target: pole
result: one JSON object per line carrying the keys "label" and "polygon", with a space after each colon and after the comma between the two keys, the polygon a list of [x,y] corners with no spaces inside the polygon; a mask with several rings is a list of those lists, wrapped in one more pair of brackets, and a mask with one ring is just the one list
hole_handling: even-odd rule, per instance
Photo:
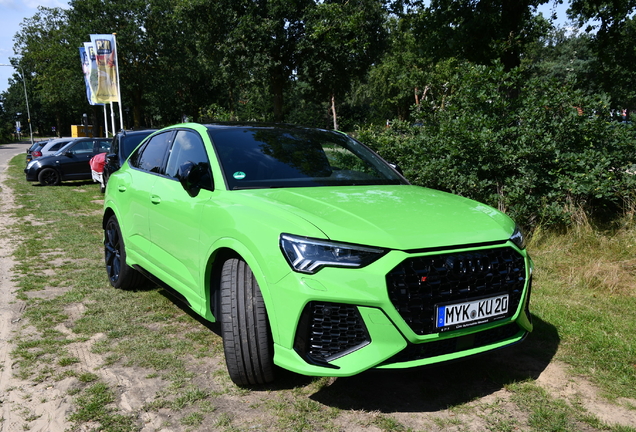
{"label": "pole", "polygon": [[22,73],[22,77],[24,88],[25,97],[27,109],[28,120],[30,132],[30,137],[32,146],[34,144],[32,128],[28,98],[27,93],[25,77],[22,67],[21,66]]}
{"label": "pole", "polygon": [[[28,120],[30,132],[31,145],[32,144],[34,143],[33,136],[31,120],[30,114],[30,110],[27,92],[26,85],[25,76],[22,67],[19,68],[22,70],[22,74],[18,73],[21,77],[23,82],[25,98],[27,110]],[[15,68],[16,67],[10,64],[0,64],[0,66],[9,66]]]}
{"label": "pole", "polygon": [[[124,128],[123,116],[121,98],[121,88],[119,72],[119,66],[118,53],[116,41],[116,33],[113,33],[113,40],[115,48],[116,70],[117,83],[118,95],[118,101],[120,120],[120,130],[123,130]],[[113,133],[115,131],[113,128]]]}
{"label": "pole", "polygon": [[113,135],[114,137],[116,129],[115,120],[115,110],[113,106],[113,105],[112,101],[110,104],[111,112],[111,119],[112,125]]}
{"label": "pole", "polygon": [[104,117],[105,133],[105,137],[108,138],[108,126],[107,109],[107,105],[109,104],[103,104],[104,110]]}

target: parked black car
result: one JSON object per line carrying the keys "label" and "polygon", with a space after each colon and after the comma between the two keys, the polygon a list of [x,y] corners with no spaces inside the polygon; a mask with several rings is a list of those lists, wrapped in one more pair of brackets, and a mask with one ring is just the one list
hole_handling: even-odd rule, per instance
{"label": "parked black car", "polygon": [[72,180],[91,179],[92,177],[89,161],[96,154],[110,151],[111,144],[112,140],[108,138],[86,138],[82,139],[77,139],[69,143],[52,156],[44,156],[33,160],[27,164],[25,171],[27,181],[38,181],[43,185],[59,185],[60,181]]}
{"label": "parked black car", "polygon": [[103,181],[104,187],[106,186],[109,176],[120,168],[131,153],[141,142],[145,138],[157,130],[158,129],[145,129],[143,130],[122,130],[117,133],[113,139],[111,149],[107,157],[103,172]]}

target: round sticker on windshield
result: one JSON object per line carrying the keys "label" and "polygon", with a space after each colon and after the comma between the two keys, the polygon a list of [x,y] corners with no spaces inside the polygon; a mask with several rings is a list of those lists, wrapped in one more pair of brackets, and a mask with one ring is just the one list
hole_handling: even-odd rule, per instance
{"label": "round sticker on windshield", "polygon": [[238,180],[241,180],[245,178],[246,176],[247,175],[243,172],[239,171],[233,174],[233,177]]}

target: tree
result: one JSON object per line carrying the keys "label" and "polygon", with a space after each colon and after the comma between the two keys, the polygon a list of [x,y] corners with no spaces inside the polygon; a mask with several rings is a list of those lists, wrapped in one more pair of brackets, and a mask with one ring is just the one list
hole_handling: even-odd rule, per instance
{"label": "tree", "polygon": [[536,6],[549,2],[547,0],[432,0],[421,27],[418,36],[429,42],[428,49],[436,59],[455,57],[480,64],[489,64],[497,58],[508,71],[520,65],[522,54],[528,44],[547,31],[547,22],[535,18]]}
{"label": "tree", "polygon": [[568,29],[562,28],[555,28],[547,36],[540,39],[529,48],[524,58],[524,63],[530,70],[534,76],[541,77],[547,80],[553,80],[575,86],[575,88],[580,89],[591,95],[601,90],[598,85],[593,67],[596,57],[593,47],[593,38],[587,33],[572,32]]}
{"label": "tree", "polygon": [[[148,92],[154,91],[156,87],[162,84],[156,73],[165,43],[156,34],[157,25],[153,25],[152,16],[158,15],[158,21],[163,21],[163,17],[169,9],[167,3],[159,0],[146,1],[138,0],[120,0],[116,1],[96,0],[70,0],[69,22],[77,45],[89,40],[91,34],[115,33],[117,37],[117,51],[122,99],[124,105],[132,106],[134,127],[148,124],[143,107],[148,101]],[[164,71],[164,75],[171,75],[170,84],[177,85],[181,82],[168,71]],[[168,32],[160,24],[158,28]]]}
{"label": "tree", "polygon": [[387,13],[382,2],[377,0],[335,0],[318,3],[305,17],[306,34],[301,45],[300,54],[303,58],[299,73],[300,79],[309,83],[315,93],[330,101],[334,129],[338,129],[336,103],[351,87],[353,81],[364,76],[370,67],[379,57],[386,46],[387,34],[384,25]]}
{"label": "tree", "polygon": [[297,44],[304,34],[304,17],[306,9],[313,6],[313,0],[241,0],[237,1],[229,0],[184,0],[180,5],[180,14],[198,40],[196,45],[198,63],[223,89],[225,100],[221,102],[235,114],[238,103],[248,103],[255,97],[259,99],[263,91],[267,92],[271,102],[269,106],[264,109],[274,121],[284,120],[284,96],[299,61]]}
{"label": "tree", "polygon": [[571,18],[576,20],[581,27],[587,24],[586,30],[590,32],[597,30],[592,40],[597,60],[593,63],[593,67],[599,77],[600,84],[611,96],[613,106],[632,109],[636,108],[636,65],[633,60],[636,56],[636,22],[633,17],[636,7],[636,0],[572,0],[568,14]]}
{"label": "tree", "polygon": [[34,112],[40,113],[37,120],[42,121],[42,113],[52,113],[55,117],[55,123],[58,131],[70,134],[70,124],[80,122],[81,112],[86,104],[85,97],[82,96],[83,84],[77,45],[73,40],[68,24],[67,11],[63,9],[39,7],[37,13],[31,18],[25,19],[21,25],[21,30],[16,34],[14,51],[23,54],[19,61],[20,70],[24,72],[28,83],[26,88],[33,93],[29,98]]}

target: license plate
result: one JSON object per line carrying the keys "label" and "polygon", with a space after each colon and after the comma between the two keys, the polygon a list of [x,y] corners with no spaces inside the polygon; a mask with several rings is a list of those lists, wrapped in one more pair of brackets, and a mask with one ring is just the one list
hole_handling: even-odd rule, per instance
{"label": "license plate", "polygon": [[465,302],[437,306],[437,315],[436,326],[439,331],[444,331],[464,328],[489,322],[505,317],[508,312],[509,302],[509,295],[503,295]]}

